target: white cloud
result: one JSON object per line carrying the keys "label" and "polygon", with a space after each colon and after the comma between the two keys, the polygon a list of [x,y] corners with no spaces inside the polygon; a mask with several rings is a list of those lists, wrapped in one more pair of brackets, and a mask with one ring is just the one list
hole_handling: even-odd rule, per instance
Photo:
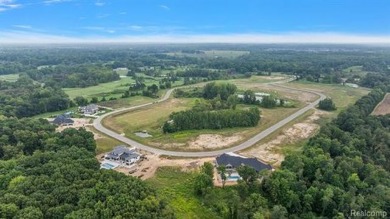
{"label": "white cloud", "polygon": [[164,5],[160,5],[160,9],[161,8],[165,10],[170,10],[170,8],[168,6]]}
{"label": "white cloud", "polygon": [[[386,35],[381,36],[377,35],[357,35],[337,33],[296,33],[274,34],[237,34],[215,35],[200,34],[196,35],[126,35],[111,37],[95,35],[91,36],[77,37],[53,35],[39,33],[28,31],[0,31],[0,41],[2,44],[13,43],[95,43],[326,43],[349,44],[386,44],[390,45],[390,36]],[[100,31],[108,33],[116,31],[100,27],[85,27],[84,29]]]}
{"label": "white cloud", "polygon": [[96,3],[95,1],[95,5],[99,7],[106,5],[105,4],[105,3],[101,1],[97,1]]}
{"label": "white cloud", "polygon": [[43,3],[49,5],[54,4],[67,2],[71,2],[73,0],[47,0],[43,1]]}
{"label": "white cloud", "polygon": [[13,27],[24,29],[32,29],[32,26],[30,25],[13,25]]}
{"label": "white cloud", "polygon": [[83,29],[93,31],[103,32],[107,33],[111,33],[111,34],[116,32],[115,30],[106,28],[107,27],[93,26],[85,26],[87,27],[83,27]]}
{"label": "white cloud", "polygon": [[18,8],[22,6],[21,4],[17,4],[15,0],[0,0],[0,12],[3,12],[4,11]]}

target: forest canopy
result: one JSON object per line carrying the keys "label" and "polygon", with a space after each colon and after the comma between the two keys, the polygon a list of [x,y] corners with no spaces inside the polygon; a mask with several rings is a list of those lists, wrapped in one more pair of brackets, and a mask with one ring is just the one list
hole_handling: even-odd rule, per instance
{"label": "forest canopy", "polygon": [[84,129],[77,130],[73,129],[67,129],[60,133],[54,133],[54,127],[45,120],[21,119],[1,119],[0,134],[1,138],[0,147],[1,151],[0,166],[0,218],[7,218],[131,218],[173,218],[173,214],[157,196],[154,190],[138,179],[110,170],[100,170],[100,166],[95,157],[95,142],[92,134]]}

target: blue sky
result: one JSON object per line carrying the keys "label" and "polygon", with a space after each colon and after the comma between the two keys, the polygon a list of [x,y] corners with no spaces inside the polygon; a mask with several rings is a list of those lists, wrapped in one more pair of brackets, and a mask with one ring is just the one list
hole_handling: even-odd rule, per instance
{"label": "blue sky", "polygon": [[289,42],[381,42],[390,43],[390,0],[384,0],[164,0],[20,0],[0,0],[0,42],[16,42],[20,41],[29,42],[70,42],[74,41],[87,42],[95,41],[130,42],[166,42],[194,42]]}

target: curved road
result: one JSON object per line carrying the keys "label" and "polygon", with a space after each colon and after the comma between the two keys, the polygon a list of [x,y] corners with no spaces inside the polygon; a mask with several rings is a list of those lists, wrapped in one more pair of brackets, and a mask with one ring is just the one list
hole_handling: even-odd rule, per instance
{"label": "curved road", "polygon": [[163,155],[182,157],[204,157],[217,156],[221,154],[229,152],[233,152],[245,149],[252,146],[257,142],[263,139],[272,133],[316,106],[320,101],[327,97],[323,94],[315,91],[292,88],[285,86],[279,84],[284,83],[287,81],[269,83],[270,85],[292,90],[305,92],[312,93],[319,96],[319,98],[313,102],[309,104],[282,120],[263,131],[252,137],[246,141],[238,145],[228,148],[219,150],[211,151],[199,152],[195,152],[173,151],[160,149],[148,146],[135,141],[119,134],[111,130],[104,127],[101,122],[105,117],[116,114],[129,111],[147,106],[152,105],[157,102],[162,102],[167,100],[170,96],[175,89],[168,90],[166,94],[160,100],[153,102],[144,104],[122,109],[119,109],[103,115],[94,120],[93,124],[94,128],[107,135],[127,144],[143,150],[145,150],[156,154]]}

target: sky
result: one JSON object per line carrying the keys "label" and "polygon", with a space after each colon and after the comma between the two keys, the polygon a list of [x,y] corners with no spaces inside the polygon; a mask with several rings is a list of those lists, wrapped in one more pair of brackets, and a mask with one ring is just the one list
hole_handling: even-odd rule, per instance
{"label": "sky", "polygon": [[78,42],[147,42],[193,43],[200,42],[247,43],[390,43],[390,0],[164,0],[11,0],[0,0],[0,43],[55,43]]}

